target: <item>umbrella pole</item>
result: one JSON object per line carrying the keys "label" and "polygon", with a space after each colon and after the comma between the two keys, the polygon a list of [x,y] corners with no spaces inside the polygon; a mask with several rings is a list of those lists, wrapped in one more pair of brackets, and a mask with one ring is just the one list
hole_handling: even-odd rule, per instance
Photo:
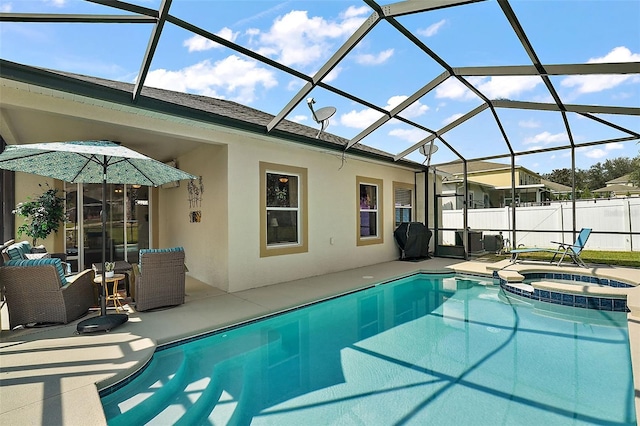
{"label": "umbrella pole", "polygon": [[102,267],[101,271],[102,275],[101,316],[107,315],[106,306],[107,291],[106,278],[106,207],[107,185],[107,169],[106,158],[104,158],[103,165],[102,199],[102,209],[101,213],[102,229]]}
{"label": "umbrella pole", "polygon": [[107,315],[106,304],[107,293],[106,274],[106,208],[107,186],[107,158],[103,155],[103,171],[102,194],[102,210],[101,214],[102,228],[102,280],[101,282],[102,286],[100,306],[101,314],[99,317],[90,318],[82,321],[77,325],[77,333],[85,333],[101,331],[109,331],[128,321],[128,314],[115,314]]}

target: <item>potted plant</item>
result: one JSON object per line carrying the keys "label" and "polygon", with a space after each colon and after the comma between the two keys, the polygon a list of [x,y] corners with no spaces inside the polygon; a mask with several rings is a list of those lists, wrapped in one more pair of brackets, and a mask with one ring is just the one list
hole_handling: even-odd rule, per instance
{"label": "potted plant", "polygon": [[[57,232],[61,222],[65,219],[64,206],[65,199],[57,195],[58,190],[53,188],[49,188],[37,198],[32,201],[30,197],[27,202],[19,203],[13,213],[25,217],[25,223],[18,228],[18,236],[25,234],[32,238],[32,246],[35,247],[38,239],[45,239],[52,232]],[[39,184],[40,188],[43,185]]]}
{"label": "potted plant", "polygon": [[112,277],[114,276],[115,262],[105,262],[105,277],[107,278]]}

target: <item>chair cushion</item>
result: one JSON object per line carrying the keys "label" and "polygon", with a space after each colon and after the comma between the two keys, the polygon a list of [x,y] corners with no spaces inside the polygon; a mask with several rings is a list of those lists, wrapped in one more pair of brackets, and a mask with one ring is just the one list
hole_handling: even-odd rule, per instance
{"label": "chair cushion", "polygon": [[26,259],[24,255],[31,252],[31,246],[26,240],[21,242],[15,243],[8,247],[6,251],[11,261],[12,260],[21,260]]}
{"label": "chair cushion", "polygon": [[140,249],[139,252],[139,270],[141,273],[142,269],[142,255],[146,253],[160,253],[173,252],[184,251],[184,249],[181,245],[176,247],[169,248],[149,249]]}
{"label": "chair cushion", "polygon": [[40,259],[15,260],[11,260],[5,263],[5,266],[12,266],[25,267],[47,265],[54,265],[58,274],[60,278],[61,286],[65,286],[68,282],[66,278],[64,269],[61,262],[59,258],[44,258]]}
{"label": "chair cushion", "polygon": [[176,247],[169,248],[149,249],[140,249],[139,253],[140,259],[144,253],[156,253],[171,252],[184,251],[184,248],[180,246]]}

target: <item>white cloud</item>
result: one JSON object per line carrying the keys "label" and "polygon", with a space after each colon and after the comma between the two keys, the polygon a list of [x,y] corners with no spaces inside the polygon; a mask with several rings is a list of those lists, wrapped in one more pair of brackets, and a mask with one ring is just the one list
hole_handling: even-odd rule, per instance
{"label": "white cloud", "polygon": [[617,149],[615,150],[620,150],[624,149],[624,145],[621,143],[608,143],[606,144],[605,145],[605,149],[609,151],[612,150]]}
{"label": "white cloud", "polygon": [[394,129],[389,131],[388,135],[393,136],[411,143],[416,143],[422,140],[428,136],[428,133],[420,129],[414,128],[409,129]]}
{"label": "white cloud", "polygon": [[449,78],[436,87],[436,98],[445,98],[463,100],[467,100],[475,98],[475,94],[468,89],[465,85],[455,78]]}
{"label": "white cloud", "polygon": [[444,119],[442,122],[443,125],[446,125],[451,123],[464,115],[465,114],[460,113],[456,113]]}
{"label": "white cloud", "polygon": [[[384,115],[375,110],[368,108],[360,111],[353,110],[340,116],[340,122],[345,126],[353,128],[364,129]],[[406,118],[413,118],[422,115],[429,109],[427,105],[422,104],[418,101],[416,101],[402,112],[402,116]],[[387,104],[384,108],[385,110],[389,111],[405,100],[407,96],[401,95],[397,95],[388,99]]]}
{"label": "white cloud", "polygon": [[[406,119],[413,118],[421,116],[429,110],[428,106],[423,104],[418,100],[402,111],[401,114]],[[404,95],[396,95],[388,99],[387,104],[384,108],[389,111],[397,106],[407,99],[408,97]]]}
{"label": "white cloud", "polygon": [[345,19],[346,20],[354,18],[359,20],[361,19],[363,15],[370,14],[371,12],[369,7],[365,6],[358,7],[352,6],[350,6],[346,11],[341,14],[341,17]]}
{"label": "white cloud", "polygon": [[518,122],[518,126],[525,128],[536,128],[540,127],[541,123],[532,119],[528,120],[522,120]]}
{"label": "white cloud", "polygon": [[286,87],[288,91],[297,91],[303,87],[305,83],[305,81],[297,80],[291,80],[287,85],[287,87]]}
{"label": "white cloud", "polygon": [[308,120],[308,117],[305,115],[295,115],[294,117],[290,118],[290,122],[291,121],[298,123],[303,122]]}
{"label": "white cloud", "polygon": [[[515,95],[518,95],[524,92],[533,90],[537,85],[542,83],[542,81],[539,77],[533,76],[499,76],[495,77],[492,77],[478,85],[474,84],[477,89],[490,99],[505,98],[510,98]],[[486,80],[486,78],[481,79]]]}
{"label": "white cloud", "polygon": [[443,20],[431,25],[425,29],[419,29],[418,28],[417,33],[426,37],[430,37],[438,33],[438,32],[444,25],[447,22],[444,18]]}
{"label": "white cloud", "polygon": [[[630,74],[626,75],[605,75],[569,76],[561,81],[561,86],[575,88],[577,93],[581,94],[598,92],[613,88],[630,79],[637,80],[637,75]],[[633,53],[627,48],[623,46],[618,46],[602,57],[589,59],[586,63],[605,63],[628,62],[636,62],[640,61],[640,53]]]}
{"label": "white cloud", "polygon": [[[188,39],[183,42],[183,46],[187,47],[189,52],[199,51],[203,51],[215,48],[219,48],[223,46],[199,35],[195,35]],[[226,27],[215,34],[223,38],[230,41],[235,41],[239,33],[235,33],[230,29]]]}
{"label": "white cloud", "polygon": [[46,0],[46,3],[50,4],[57,7],[62,7],[66,5],[67,0]]}
{"label": "white cloud", "polygon": [[357,111],[353,110],[340,116],[340,124],[341,124],[347,127],[359,129],[364,129],[377,120],[383,115],[376,110],[370,109],[363,109],[365,110]]}
{"label": "white cloud", "polygon": [[259,45],[256,50],[261,54],[269,57],[288,66],[303,66],[313,64],[326,58],[333,51],[332,44],[334,40],[342,40],[351,35],[366,18],[363,14],[369,10],[365,7],[357,8],[350,7],[335,21],[327,20],[321,17],[309,17],[307,11],[294,10],[277,18],[267,32],[256,33]]}
{"label": "white cloud", "polygon": [[537,144],[548,145],[554,143],[564,142],[569,140],[566,133],[560,133],[552,134],[546,131],[533,136],[525,138],[523,144]]}
{"label": "white cloud", "polygon": [[624,145],[621,143],[608,143],[604,145],[604,149],[600,148],[589,148],[585,147],[581,150],[584,152],[584,155],[590,158],[599,159],[605,157],[613,150],[619,150],[624,149]]}
{"label": "white cloud", "polygon": [[593,149],[592,149],[585,152],[585,156],[589,157],[590,158],[598,159],[606,156],[607,152],[604,150],[597,148]]}
{"label": "white cloud", "polygon": [[360,54],[356,56],[356,62],[363,65],[378,65],[383,63],[387,61],[394,53],[394,49],[388,49],[381,52],[376,55],[370,54]]}
{"label": "white cloud", "polygon": [[[499,76],[495,77],[471,77],[466,80],[490,99],[505,98],[509,98],[527,91],[533,90],[537,85],[542,83],[541,78],[534,76]],[[477,99],[476,95],[463,84],[455,78],[449,78],[436,88],[436,98],[447,98],[461,100]]]}
{"label": "white cloud", "polygon": [[185,92],[191,92],[203,95],[229,99],[242,103],[248,104],[254,101],[257,87],[271,88],[276,86],[277,82],[272,72],[259,66],[257,62],[243,59],[237,56],[233,55],[214,63],[206,60],[177,71],[172,71],[161,69],[150,71],[145,83],[150,86]]}
{"label": "white cloud", "polygon": [[322,80],[323,82],[328,83],[329,83],[335,80],[340,74],[343,70],[343,67],[339,66],[335,66]]}
{"label": "white cloud", "polygon": [[0,12],[3,13],[10,13],[12,10],[12,3],[8,2],[4,2],[6,3],[0,4]]}

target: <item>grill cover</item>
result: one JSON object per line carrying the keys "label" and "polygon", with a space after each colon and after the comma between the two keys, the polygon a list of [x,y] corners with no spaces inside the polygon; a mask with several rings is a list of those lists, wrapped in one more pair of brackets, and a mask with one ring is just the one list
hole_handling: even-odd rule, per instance
{"label": "grill cover", "polygon": [[402,222],[394,232],[394,238],[400,249],[400,260],[416,260],[429,258],[429,244],[432,233],[423,223],[417,222]]}

